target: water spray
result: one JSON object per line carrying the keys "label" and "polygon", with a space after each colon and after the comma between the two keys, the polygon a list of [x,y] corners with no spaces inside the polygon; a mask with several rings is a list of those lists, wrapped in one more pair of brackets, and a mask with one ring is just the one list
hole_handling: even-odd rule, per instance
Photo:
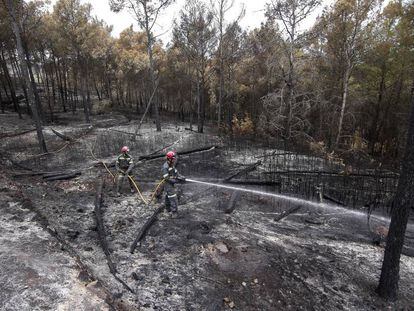
{"label": "water spray", "polygon": [[[275,198],[303,205],[332,210],[339,210],[346,213],[366,217],[365,213],[358,211],[350,210],[340,206],[326,203],[320,203],[307,200],[286,195],[279,194],[273,193],[257,190],[245,188],[232,186],[219,183],[215,183],[190,179],[186,178],[186,181],[198,184],[209,186],[236,191],[242,191],[240,192],[250,193],[262,196],[266,196]],[[389,218],[387,218],[380,216],[373,216],[377,219],[382,221],[389,222]]]}
{"label": "water spray", "polygon": [[223,184],[215,183],[208,182],[190,179],[186,178],[186,181],[189,182],[201,184],[230,190],[246,192],[250,193],[264,196],[268,196],[280,199],[285,199],[299,203],[314,203],[312,202],[301,199],[283,195],[266,192],[257,190],[244,188],[240,187],[231,186]]}

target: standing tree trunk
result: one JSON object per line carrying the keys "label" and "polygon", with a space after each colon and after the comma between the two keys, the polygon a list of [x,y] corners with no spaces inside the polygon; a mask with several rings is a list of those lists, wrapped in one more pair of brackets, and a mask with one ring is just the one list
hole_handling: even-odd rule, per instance
{"label": "standing tree trunk", "polygon": [[86,123],[90,123],[90,118],[88,101],[86,91],[86,76],[85,78],[83,74],[81,80],[81,85],[80,92],[81,90],[82,101],[84,112],[85,119]]}
{"label": "standing tree trunk", "polygon": [[221,124],[222,107],[223,103],[224,87],[224,67],[223,50],[224,24],[224,12],[225,14],[224,7],[225,1],[221,0],[219,3],[220,8],[219,13],[219,68],[219,93],[218,110],[218,114],[217,118],[219,130],[220,130]]}
{"label": "standing tree trunk", "polygon": [[25,42],[23,41],[22,43],[26,59],[27,67],[28,67],[29,75],[31,82],[31,87],[34,93],[35,102],[36,108],[38,111],[39,117],[42,122],[44,122],[45,118],[40,98],[34,76],[32,68],[32,64],[31,64],[29,51]]}
{"label": "standing tree trunk", "polygon": [[2,97],[2,93],[0,89],[0,101],[1,111],[3,115],[5,112],[5,104]]}
{"label": "standing tree trunk", "polygon": [[294,55],[295,51],[296,34],[297,30],[296,26],[296,19],[294,16],[290,27],[289,36],[289,44],[287,53],[289,62],[289,70],[286,78],[287,94],[285,98],[284,98],[286,106],[285,109],[285,118],[284,139],[286,144],[291,138],[292,124],[292,105],[293,95],[295,87],[295,59]]}
{"label": "standing tree trunk", "polygon": [[59,58],[57,58],[57,63],[56,67],[58,82],[58,86],[60,97],[64,111],[65,113],[67,110],[66,103],[64,93],[63,79],[62,76],[63,76],[62,71],[62,67],[61,62]]}
{"label": "standing tree trunk", "polygon": [[80,55],[80,53],[78,50],[77,60],[79,68],[79,72],[81,75],[80,79],[81,81],[80,90],[81,94],[84,113],[86,123],[90,123],[90,115],[88,101],[86,92],[87,86],[87,80],[86,82],[87,77],[86,74],[87,74],[85,69],[86,65],[83,61],[83,59]]}
{"label": "standing tree trunk", "polygon": [[202,118],[202,99],[201,94],[202,90],[201,89],[201,85],[200,78],[198,78],[197,85],[197,116],[198,132],[201,133],[203,132],[203,128],[202,123],[203,123]]}
{"label": "standing tree trunk", "polygon": [[[156,92],[157,80],[156,82],[153,54],[153,46],[152,48],[153,41],[152,34],[149,28],[149,20],[146,24],[147,44],[147,49],[149,58],[150,66],[150,76],[151,82],[152,92]],[[156,122],[156,127],[157,131],[161,131],[161,126],[159,114],[159,106],[158,101],[156,93],[155,96],[154,111]]]}
{"label": "standing tree trunk", "polygon": [[338,147],[340,140],[342,132],[343,122],[347,101],[349,85],[349,82],[351,74],[352,66],[350,62],[348,61],[347,67],[344,74],[342,102],[340,115],[338,129],[334,147],[334,149]]}
{"label": "standing tree trunk", "polygon": [[28,87],[29,102],[32,109],[34,119],[36,127],[39,144],[41,152],[46,153],[47,151],[45,141],[43,136],[42,127],[35,102],[34,94],[28,71],[28,69],[22,44],[21,36],[20,35],[20,31],[16,17],[15,9],[13,0],[7,0],[7,9],[11,20],[13,32],[16,39],[19,61],[23,78],[25,83]]}
{"label": "standing tree trunk", "polygon": [[93,80],[95,91],[97,95],[99,101],[102,101],[102,97],[99,91],[97,83],[95,78],[93,74],[92,77],[93,75]]}
{"label": "standing tree trunk", "polygon": [[[24,97],[23,97],[26,104],[26,111],[28,115],[32,118],[33,118],[29,100],[29,94],[28,96],[27,86],[24,80],[23,81],[24,78],[21,72],[20,65],[18,60],[18,56],[14,55],[15,50],[13,49],[12,51],[8,51],[10,61],[13,75],[13,77],[17,77],[21,84],[21,88],[23,92]],[[17,92],[17,87],[16,90]]]}
{"label": "standing tree trunk", "polygon": [[[218,125],[220,131],[221,125],[221,119],[223,102],[224,92],[224,62],[222,58],[222,56],[220,56],[220,68],[219,85],[219,93],[218,112]],[[220,47],[220,54],[222,54],[221,49],[222,51],[222,47]]]}
{"label": "standing tree trunk", "polygon": [[63,74],[62,72],[63,80],[64,96],[64,100],[67,105],[68,103],[68,91],[67,74],[67,66],[65,60],[63,60]]}
{"label": "standing tree trunk", "polygon": [[59,59],[56,63],[56,58],[54,53],[52,53],[53,61],[53,66],[55,70],[56,81],[59,92],[61,103],[63,108],[63,112],[67,112],[66,105],[64,98],[63,93],[62,81],[59,66]]}
{"label": "standing tree trunk", "polygon": [[375,147],[379,137],[379,124],[381,112],[381,108],[383,100],[383,97],[385,89],[385,85],[386,67],[385,62],[384,62],[381,69],[380,85],[379,86],[378,97],[377,102],[375,108],[374,118],[373,118],[369,134],[369,139],[370,139],[369,143],[368,150],[370,150],[372,156],[374,156],[376,152]]}
{"label": "standing tree trunk", "polygon": [[53,72],[53,70],[51,70],[51,83],[52,93],[53,103],[53,107],[55,107],[56,103],[56,93],[55,82],[55,78]]}
{"label": "standing tree trunk", "polygon": [[[5,55],[3,50],[1,50],[1,54],[0,61],[6,81],[8,85],[10,91],[10,95],[12,100],[15,112],[18,113],[19,119],[22,119],[22,116],[20,108],[17,97],[16,96],[14,84],[9,72],[6,62]],[[5,87],[5,92],[7,91]]]}
{"label": "standing tree trunk", "polygon": [[74,102],[72,106],[72,114],[74,115],[76,112],[78,101],[78,83],[77,76],[78,78],[77,66],[73,66],[73,90]]}
{"label": "standing tree trunk", "polygon": [[379,285],[376,291],[384,298],[390,300],[396,300],[398,293],[399,271],[401,254],[404,242],[404,238],[408,220],[410,208],[412,208],[414,203],[414,113],[414,80],[413,82],[411,96],[411,111],[409,119],[409,127],[405,152],[405,155],[403,159],[401,173],[391,215],[391,219],[380,279]]}
{"label": "standing tree trunk", "polygon": [[46,82],[47,97],[49,110],[50,112],[50,118],[52,122],[54,121],[54,117],[53,110],[54,104],[52,108],[51,102],[50,87],[50,86],[48,74],[46,70],[44,70],[45,81],[43,82]]}

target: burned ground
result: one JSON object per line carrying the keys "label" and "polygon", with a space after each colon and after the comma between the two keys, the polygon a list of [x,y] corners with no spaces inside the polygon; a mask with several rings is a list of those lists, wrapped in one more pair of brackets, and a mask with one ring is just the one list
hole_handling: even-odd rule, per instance
{"label": "burned ground", "polygon": [[[155,201],[147,206],[134,194],[125,194],[119,198],[114,196],[112,178],[97,160],[112,164],[118,147],[125,144],[129,145],[134,158],[152,153],[172,144],[169,148],[181,150],[207,146],[216,146],[205,151],[179,156],[179,169],[186,177],[217,182],[260,160],[262,164],[256,171],[238,176],[236,180],[264,180],[276,182],[275,178],[265,174],[276,166],[285,170],[298,168],[309,169],[304,155],[287,162],[271,162],[264,156],[275,150],[257,145],[247,146],[228,142],[212,133],[200,134],[184,130],[184,124],[169,127],[157,134],[148,123],[134,138],[134,125],[121,116],[115,114],[97,120],[92,128],[71,118],[69,127],[63,118],[59,124],[46,127],[45,134],[50,151],[59,151],[45,155],[36,155],[35,132],[1,139],[3,168],[1,221],[2,241],[0,299],[5,310],[31,310],[34,306],[45,309],[88,310],[95,309],[190,310],[273,310],[277,309],[300,310],[363,310],[391,308],[410,309],[414,302],[414,259],[403,255],[401,267],[400,300],[392,304],[382,301],[374,292],[381,269],[383,248],[372,244],[372,228],[388,224],[380,209],[373,213],[369,230],[365,212],[332,205],[318,205],[240,193],[232,213],[225,212],[233,191],[214,188],[191,183],[183,184],[179,218],[172,219],[162,212],[132,255],[129,249],[138,231],[161,203]],[[138,162],[134,173],[145,198],[149,198],[160,177],[161,158]],[[117,273],[111,273],[108,262],[99,240],[94,204],[97,183],[105,179],[102,209],[106,242]],[[283,175],[276,186],[248,186],[253,189],[301,195],[313,192],[321,181],[314,179],[300,185]],[[52,171],[82,171],[81,176],[63,181],[49,181],[22,168],[29,168],[37,172]],[[414,227],[412,220],[408,228],[405,253],[412,256]],[[325,161],[316,157],[315,167],[320,171],[327,170]],[[14,127],[7,127],[10,132],[31,127],[22,121]],[[53,134],[52,129],[71,137],[73,141],[67,142]],[[15,124],[16,120],[6,113],[3,124]],[[331,188],[339,187],[332,181]]]}

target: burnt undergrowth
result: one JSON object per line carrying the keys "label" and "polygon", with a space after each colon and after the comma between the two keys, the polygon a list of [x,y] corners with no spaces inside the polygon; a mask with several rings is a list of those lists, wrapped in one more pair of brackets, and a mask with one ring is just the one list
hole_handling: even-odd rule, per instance
{"label": "burnt undergrowth", "polygon": [[[378,215],[385,215],[395,189],[396,174],[381,170],[355,168],[350,172],[340,163],[309,154],[274,149],[273,147],[243,143],[208,134],[198,134],[184,130],[184,125],[170,126],[169,130],[159,133],[144,127],[133,141],[130,134],[134,132],[134,125],[107,127],[96,126],[85,136],[83,130],[55,125],[54,129],[78,139],[60,152],[33,158],[35,148],[22,148],[26,140],[10,142],[7,148],[17,148],[12,160],[36,171],[79,169],[83,174],[72,180],[47,182],[38,176],[15,177],[25,196],[29,197],[46,228],[69,246],[92,276],[104,284],[112,300],[123,301],[124,307],[171,310],[183,309],[192,310],[206,309],[215,310],[230,308],[232,301],[238,309],[267,309],[282,308],[293,309],[364,309],[369,305],[380,308],[386,305],[372,294],[381,257],[381,248],[372,245],[372,229],[367,226],[365,213],[369,209],[375,209],[372,226],[388,224]],[[260,161],[255,169],[236,176],[237,180],[264,181],[274,182],[274,186],[248,186],[257,190],[293,196],[316,201],[320,199],[327,203],[335,200],[346,207],[319,208],[312,205],[300,206],[289,201],[243,193],[239,193],[230,213],[226,213],[234,195],[234,191],[201,186],[189,183],[181,186],[179,219],[171,219],[164,213],[160,213],[139,243],[134,254],[130,254],[130,247],[143,225],[162,204],[162,199],[146,205],[135,195],[114,196],[113,180],[91,155],[109,164],[114,162],[118,147],[129,144],[133,158],[154,153],[164,153],[163,147],[169,150],[186,150],[212,145],[221,146],[210,150],[179,156],[178,170],[187,177],[220,183],[225,179]],[[145,197],[149,198],[160,177],[163,158],[138,161],[133,174]],[[94,200],[99,176],[104,176],[106,186],[102,192],[101,218],[107,247],[105,254],[97,226]],[[413,299],[408,282],[413,272],[408,264],[402,267],[407,273],[402,280],[402,299],[399,306],[405,306]],[[58,146],[64,142],[50,132],[48,146]],[[125,284],[121,284],[110,270],[107,263],[108,255],[116,268],[116,274]],[[356,263],[360,264],[360,268],[350,270]],[[23,171],[15,166],[15,173]],[[412,248],[409,239],[406,247]]]}

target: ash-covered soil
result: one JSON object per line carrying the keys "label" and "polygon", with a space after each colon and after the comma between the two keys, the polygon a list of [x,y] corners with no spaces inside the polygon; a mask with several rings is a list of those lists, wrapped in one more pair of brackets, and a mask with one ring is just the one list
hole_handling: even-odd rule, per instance
{"label": "ash-covered soil", "polygon": [[[386,303],[375,294],[383,256],[383,245],[376,247],[364,213],[343,208],[299,203],[245,193],[241,193],[231,214],[224,213],[233,192],[192,183],[182,184],[178,219],[172,219],[165,212],[160,215],[134,253],[130,254],[130,247],[138,232],[162,201],[145,205],[136,194],[129,194],[126,182],[123,197],[115,197],[111,177],[96,159],[112,163],[121,145],[129,145],[134,158],[152,153],[172,144],[169,149],[181,150],[213,145],[222,147],[180,157],[178,169],[189,178],[218,181],[257,161],[255,155],[272,150],[252,147],[245,151],[240,147],[228,149],[222,139],[212,133],[200,134],[184,130],[185,124],[170,125],[161,133],[155,132],[151,124],[145,125],[136,138],[130,134],[135,132],[133,121],[129,123],[119,115],[97,117],[93,128],[78,121],[46,127],[45,131],[49,149],[55,153],[38,157],[34,132],[1,140],[4,177],[0,223],[1,231],[1,287],[0,301],[6,310],[58,309],[69,310],[102,310],[106,308],[133,310],[337,310],[412,309],[414,304],[414,258],[403,255],[401,264],[400,299],[394,303]],[[139,162],[134,174],[145,198],[150,198],[160,176],[163,158]],[[100,243],[94,210],[96,186],[100,178],[105,180],[102,210],[106,238],[111,260],[116,266],[117,274],[111,273],[106,256]],[[71,180],[46,182],[41,176],[27,176],[24,167],[39,171],[82,170],[82,175]],[[413,249],[414,225],[410,223],[407,235],[406,254]],[[386,218],[374,214],[371,219],[371,228],[388,224]],[[66,143],[52,133],[51,128],[74,138],[74,142]],[[299,209],[279,221],[279,216],[297,205]],[[273,187],[249,187],[263,191],[275,192]],[[20,167],[7,161],[11,157]]]}
{"label": "ash-covered soil", "polygon": [[2,178],[2,183],[0,201],[0,265],[1,269],[0,278],[0,310],[110,310],[110,306],[106,302],[107,295],[96,282],[93,282],[74,257],[70,255],[58,241],[38,223],[38,215],[16,197],[16,186]]}

